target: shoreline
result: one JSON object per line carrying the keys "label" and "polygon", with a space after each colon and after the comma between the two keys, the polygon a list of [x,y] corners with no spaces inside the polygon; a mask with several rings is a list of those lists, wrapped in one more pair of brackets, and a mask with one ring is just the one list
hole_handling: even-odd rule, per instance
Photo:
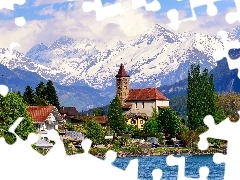
{"label": "shoreline", "polygon": [[[139,151],[135,152],[126,152],[118,151],[117,154],[117,158],[132,157],[137,157],[156,156],[161,156],[176,155],[180,156],[199,155],[214,155],[215,153],[219,153],[226,154],[226,148],[211,149],[205,150],[189,149],[180,149],[182,148],[176,149],[169,149],[165,148],[165,149],[158,148],[155,149],[143,149]],[[105,158],[105,153],[101,152],[102,153],[96,153],[98,152],[91,154],[99,158]],[[160,152],[155,152],[153,151],[158,151],[156,150],[160,150]]]}

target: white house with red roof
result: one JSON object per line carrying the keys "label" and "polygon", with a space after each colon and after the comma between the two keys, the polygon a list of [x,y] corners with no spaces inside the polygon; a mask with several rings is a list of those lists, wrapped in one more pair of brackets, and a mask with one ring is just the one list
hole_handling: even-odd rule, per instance
{"label": "white house with red roof", "polygon": [[117,75],[116,76],[116,94],[119,98],[121,102],[124,112],[124,113],[129,115],[129,119],[126,121],[130,124],[134,124],[138,126],[137,127],[141,129],[146,120],[151,116],[153,112],[153,108],[155,108],[158,112],[161,108],[165,107],[169,107],[169,99],[162,94],[157,88],[152,88],[134,89],[130,89],[130,77],[126,72],[124,67],[122,63],[121,65]]}
{"label": "white house with red roof", "polygon": [[47,134],[48,130],[55,129],[57,130],[59,124],[64,122],[63,117],[62,119],[61,115],[58,110],[55,106],[28,106],[27,109],[28,112],[31,117],[36,128],[38,133],[41,134],[42,137],[44,137],[44,134]]}

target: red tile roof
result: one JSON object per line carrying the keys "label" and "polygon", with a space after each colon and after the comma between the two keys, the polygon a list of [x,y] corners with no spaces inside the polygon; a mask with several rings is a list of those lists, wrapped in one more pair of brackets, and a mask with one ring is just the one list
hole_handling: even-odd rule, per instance
{"label": "red tile roof", "polygon": [[68,116],[79,116],[80,114],[76,109],[75,107],[61,107],[61,109],[60,113],[62,114],[66,114]]}
{"label": "red tile roof", "polygon": [[56,107],[54,106],[28,106],[27,109],[28,112],[32,118],[34,122],[45,122],[47,118],[53,110]]}
{"label": "red tile roof", "polygon": [[93,116],[94,120],[95,118],[97,122],[98,121],[99,124],[103,124],[107,123],[108,119],[108,117],[106,116]]}
{"label": "red tile roof", "polygon": [[128,99],[127,97],[126,101],[134,101],[143,100],[141,101],[148,100],[170,100],[162,94],[162,93],[157,90],[157,88],[146,88],[144,89],[130,89]]}
{"label": "red tile roof", "polygon": [[106,117],[108,116],[81,116],[82,119],[86,120],[95,119],[99,124],[103,124],[107,123],[108,118]]}
{"label": "red tile roof", "polygon": [[129,75],[127,75],[127,74],[124,67],[122,63],[121,62],[120,68],[117,75],[114,77],[129,77]]}

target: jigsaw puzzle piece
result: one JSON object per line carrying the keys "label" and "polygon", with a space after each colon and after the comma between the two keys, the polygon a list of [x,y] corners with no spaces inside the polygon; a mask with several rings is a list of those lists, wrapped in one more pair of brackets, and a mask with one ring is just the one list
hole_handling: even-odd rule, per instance
{"label": "jigsaw puzzle piece", "polygon": [[116,3],[112,5],[109,5],[104,7],[101,0],[94,0],[94,2],[87,1],[82,4],[82,8],[84,12],[96,11],[96,20],[99,21],[106,19],[113,16],[119,15],[125,11],[123,9],[121,3]]}
{"label": "jigsaw puzzle piece", "polygon": [[18,26],[24,26],[26,23],[26,19],[25,18],[21,16],[22,17],[19,17],[15,18],[15,24]]}
{"label": "jigsaw puzzle piece", "polygon": [[132,9],[137,9],[143,7],[145,7],[146,11],[159,11],[161,9],[161,5],[158,0],[154,0],[150,3],[147,3],[146,0],[132,0]]}
{"label": "jigsaw puzzle piece", "polygon": [[9,91],[9,90],[8,86],[4,85],[0,85],[0,95],[3,95],[1,96],[6,97]]}
{"label": "jigsaw puzzle piece", "polygon": [[[227,150],[227,154],[225,155],[218,153],[213,156],[213,161],[218,164],[225,162],[225,168],[224,179],[233,179],[239,177],[240,177],[240,173],[239,169],[240,165],[240,156],[239,158],[240,146],[235,142],[238,142],[240,135],[239,131],[240,127],[240,121],[234,122],[234,123],[229,120],[229,118],[227,118],[215,126],[213,116],[209,115],[204,118],[204,122],[208,127],[209,129],[204,133],[199,136],[200,140],[198,144],[199,150],[203,150],[207,149],[207,138],[212,138],[216,139],[227,140],[228,142]],[[240,111],[238,111],[238,112],[240,116]],[[231,129],[231,132],[227,131]]]}
{"label": "jigsaw puzzle piece", "polygon": [[[178,178],[176,179],[181,180],[193,180],[197,178],[189,178],[185,176],[185,157],[181,156],[183,157],[175,157],[172,155],[168,155],[170,156],[167,156],[166,160],[168,165],[171,166],[178,166]],[[208,167],[201,167],[199,170],[199,176],[201,176],[197,179],[200,180],[207,180],[208,174],[209,176],[209,171]]]}
{"label": "jigsaw puzzle piece", "polygon": [[238,12],[231,12],[227,13],[225,17],[226,21],[228,24],[232,24],[236,22],[236,21],[240,21],[240,1],[238,0],[234,0],[237,11]]}
{"label": "jigsaw puzzle piece", "polygon": [[63,142],[60,137],[57,131],[53,129],[52,129],[48,131],[47,135],[48,139],[49,139],[55,142],[54,146],[51,149],[47,154],[46,156],[53,156],[51,157],[55,156],[56,158],[61,156],[66,155],[65,147],[64,146]]}
{"label": "jigsaw puzzle piece", "polygon": [[3,9],[15,10],[14,9],[14,4],[22,5],[25,4],[26,0],[11,0],[3,1],[4,0],[0,1],[0,10]]}
{"label": "jigsaw puzzle piece", "polygon": [[163,174],[161,169],[154,169],[152,172],[152,174],[153,180],[160,180],[162,178],[162,174]]}
{"label": "jigsaw puzzle piece", "polygon": [[178,10],[173,8],[167,12],[167,15],[170,21],[171,21],[168,25],[168,26],[177,31],[181,23],[189,21],[196,21],[197,19],[196,13],[195,12],[195,8],[203,6],[207,6],[207,10],[206,11],[209,16],[214,16],[217,14],[218,10],[215,4],[214,3],[222,0],[200,0],[202,1],[196,0],[189,0],[183,1],[185,0],[181,0],[176,2],[181,3],[182,3],[182,9],[186,9],[186,7],[190,7],[191,11],[191,16],[186,18],[182,20],[180,20],[179,14]]}

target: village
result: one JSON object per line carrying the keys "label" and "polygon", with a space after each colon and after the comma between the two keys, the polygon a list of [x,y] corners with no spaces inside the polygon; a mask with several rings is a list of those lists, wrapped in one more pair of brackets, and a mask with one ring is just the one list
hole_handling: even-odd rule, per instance
{"label": "village", "polygon": [[[53,129],[58,131],[59,135],[65,146],[67,154],[71,154],[82,153],[81,142],[86,138],[92,139],[92,144],[91,153],[102,158],[109,148],[117,152],[119,157],[130,156],[164,155],[182,153],[191,154],[195,153],[199,154],[208,153],[213,153],[220,150],[222,146],[225,147],[226,143],[213,140],[209,143],[210,148],[209,151],[201,152],[197,149],[198,135],[207,129],[202,124],[202,120],[191,122],[190,120],[187,127],[186,119],[180,118],[174,110],[169,105],[169,99],[156,88],[130,89],[130,77],[126,72],[122,63],[116,76],[116,96],[112,101],[106,116],[102,115],[101,108],[95,108],[93,114],[85,116],[78,112],[75,107],[68,107],[60,106],[56,99],[52,103],[46,102],[53,100],[55,95],[51,94],[48,99],[44,96],[41,96],[40,90],[43,91],[43,82],[38,85],[37,98],[33,102],[33,93],[30,87],[27,87],[23,97],[24,101],[27,102],[26,110],[39,136],[39,140],[32,147],[44,155],[54,146],[54,142],[50,141],[47,137],[48,131]],[[48,81],[47,92],[51,92],[54,88],[51,81]],[[220,118],[225,117],[221,113],[216,116]],[[192,71],[195,70],[193,65]],[[195,69],[200,67],[195,66]],[[190,129],[189,125],[193,126]]]}

